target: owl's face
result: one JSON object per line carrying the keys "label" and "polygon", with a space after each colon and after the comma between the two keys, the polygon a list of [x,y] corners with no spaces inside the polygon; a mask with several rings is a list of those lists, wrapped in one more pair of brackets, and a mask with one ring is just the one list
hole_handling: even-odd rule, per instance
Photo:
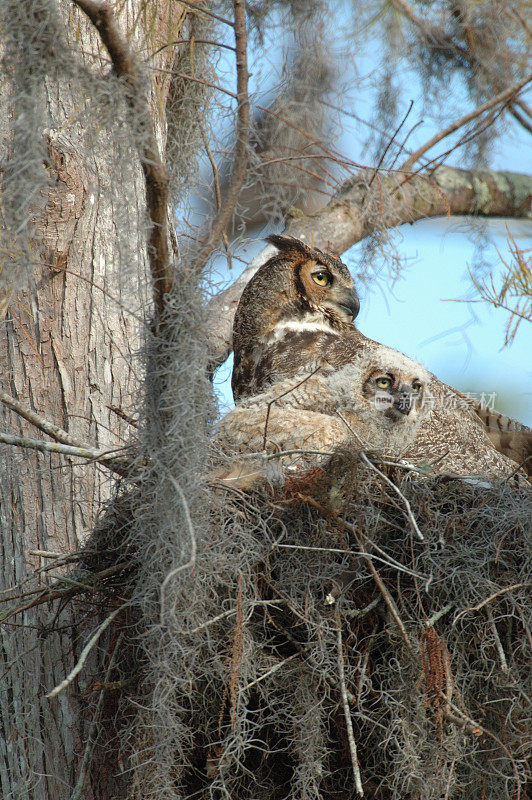
{"label": "owl's face", "polygon": [[384,371],[380,368],[373,369],[363,382],[362,393],[365,399],[378,411],[394,422],[398,422],[404,420],[408,417],[410,421],[419,414],[423,402],[425,391],[425,384],[421,377],[407,373],[391,366]]}
{"label": "owl's face", "polygon": [[351,327],[359,311],[359,302],[352,278],[344,264],[340,261],[321,253],[319,258],[308,258],[294,268],[294,278],[298,302],[302,312],[302,320],[306,316],[308,321],[312,320],[330,325],[332,329]]}

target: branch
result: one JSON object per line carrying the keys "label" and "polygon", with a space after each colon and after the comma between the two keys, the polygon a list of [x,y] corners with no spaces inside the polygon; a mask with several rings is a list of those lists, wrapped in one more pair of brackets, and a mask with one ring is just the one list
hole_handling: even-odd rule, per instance
{"label": "branch", "polygon": [[85,446],[78,447],[65,444],[58,442],[48,442],[43,440],[9,434],[4,432],[0,432],[0,443],[13,446],[17,446],[28,449],[32,449],[46,453],[53,453],[84,458],[89,460],[98,462],[122,476],[127,476],[131,474],[132,465],[129,460],[122,459],[110,454],[108,450],[103,450]]}
{"label": "branch", "polygon": [[436,144],[454,132],[496,105],[506,103],[527,85],[532,81],[532,73],[529,73],[523,80],[508,88],[494,97],[479,106],[475,109],[449,125],[426,142],[403,163],[400,169],[406,171],[410,171],[415,163],[430,149]]}
{"label": "branch", "polygon": [[195,262],[195,267],[198,272],[203,269],[219,239],[223,235],[232,216],[247,172],[250,113],[248,91],[246,19],[245,15],[246,7],[246,0],[234,0],[234,25],[235,37],[238,105],[237,112],[236,147],[231,179],[223,204],[212,224],[211,230],[198,255]]}
{"label": "branch", "polygon": [[148,253],[156,305],[159,315],[164,311],[164,296],[172,288],[173,274],[169,258],[168,239],[168,173],[159,151],[151,118],[150,108],[144,93],[137,62],[107,3],[96,0],[72,0],[83,11],[98,31],[101,39],[111,58],[116,75],[123,80],[126,86],[126,101],[129,107],[138,117],[138,123],[141,129],[136,132],[139,145],[141,163],[145,181],[147,209],[151,225],[148,242]]}
{"label": "branch", "polygon": [[[372,186],[370,197],[367,184],[374,170],[361,170],[348,180],[326,206],[314,214],[299,214],[289,220],[284,233],[310,243],[319,248],[341,254],[358,242],[378,230],[437,216],[462,215],[475,215],[486,217],[532,218],[532,175],[486,170],[465,170],[441,165],[429,176],[416,174],[399,186],[402,173],[381,175],[377,186]],[[209,307],[210,317],[216,321],[210,333],[210,343],[213,365],[222,363],[231,351],[232,323],[239,300],[245,286],[258,269],[278,251],[269,244],[253,260],[233,284],[211,300]],[[373,196],[380,207],[379,191],[387,200],[385,214],[368,214],[367,209]]]}
{"label": "branch", "polygon": [[347,735],[349,746],[356,792],[360,797],[364,796],[358,759],[357,749],[349,704],[345,679],[344,658],[341,627],[341,621],[340,614],[336,613],[337,635],[337,659],[339,675],[341,696]]}
{"label": "branch", "polygon": [[89,449],[84,442],[71,435],[55,424],[51,423],[31,409],[2,390],[0,390],[0,400],[2,403],[58,442],[77,448]]}
{"label": "branch", "polygon": [[66,678],[44,697],[51,699],[56,696],[72,682],[82,669],[85,662],[89,654],[101,635],[115,618],[119,612],[123,610],[123,605],[109,615],[98,628],[81,652],[79,660]]}
{"label": "branch", "polygon": [[[477,55],[474,48],[461,46],[440,27],[416,15],[407,3],[402,0],[390,0],[393,7],[400,13],[407,17],[412,24],[416,26],[427,39],[441,49],[453,52],[468,64],[471,69],[481,71],[492,83],[493,77],[488,71],[482,58]],[[527,130],[532,133],[532,127],[529,121],[513,106],[517,105],[526,115],[531,116],[529,107],[523,100],[511,98],[509,105],[509,113]],[[495,81],[492,90],[500,89],[500,81]],[[520,15],[516,15],[522,23]],[[525,30],[529,33],[525,22]],[[515,13],[511,8],[510,13]]]}

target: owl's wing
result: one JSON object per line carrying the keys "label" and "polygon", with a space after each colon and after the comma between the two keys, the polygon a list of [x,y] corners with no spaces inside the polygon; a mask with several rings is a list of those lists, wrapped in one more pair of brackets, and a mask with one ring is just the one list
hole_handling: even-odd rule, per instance
{"label": "owl's wing", "polygon": [[496,449],[490,439],[487,430],[480,420],[475,410],[465,397],[433,376],[430,386],[430,412],[420,426],[413,445],[404,453],[404,458],[438,473],[449,473],[460,476],[479,475],[498,480],[509,477],[519,471],[517,464]]}
{"label": "owl's wing", "polygon": [[507,457],[522,465],[528,475],[532,475],[532,429],[520,422],[492,409],[454,389],[451,390],[473,411],[479,421],[485,428],[488,436],[495,449]]}

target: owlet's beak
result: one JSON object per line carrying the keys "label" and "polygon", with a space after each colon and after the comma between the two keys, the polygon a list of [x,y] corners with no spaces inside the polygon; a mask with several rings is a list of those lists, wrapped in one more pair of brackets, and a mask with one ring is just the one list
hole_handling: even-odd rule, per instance
{"label": "owlet's beak", "polygon": [[397,390],[394,399],[392,407],[398,412],[406,416],[411,412],[415,405],[416,397],[409,386],[401,385]]}

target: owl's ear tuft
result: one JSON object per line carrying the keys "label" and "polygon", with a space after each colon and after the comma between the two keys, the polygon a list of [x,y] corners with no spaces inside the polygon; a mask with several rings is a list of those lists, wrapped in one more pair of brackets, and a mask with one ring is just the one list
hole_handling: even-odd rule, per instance
{"label": "owl's ear tuft", "polygon": [[310,257],[313,255],[312,250],[309,246],[294,237],[274,234],[265,237],[265,241],[275,246],[282,252],[286,254],[293,253]]}

